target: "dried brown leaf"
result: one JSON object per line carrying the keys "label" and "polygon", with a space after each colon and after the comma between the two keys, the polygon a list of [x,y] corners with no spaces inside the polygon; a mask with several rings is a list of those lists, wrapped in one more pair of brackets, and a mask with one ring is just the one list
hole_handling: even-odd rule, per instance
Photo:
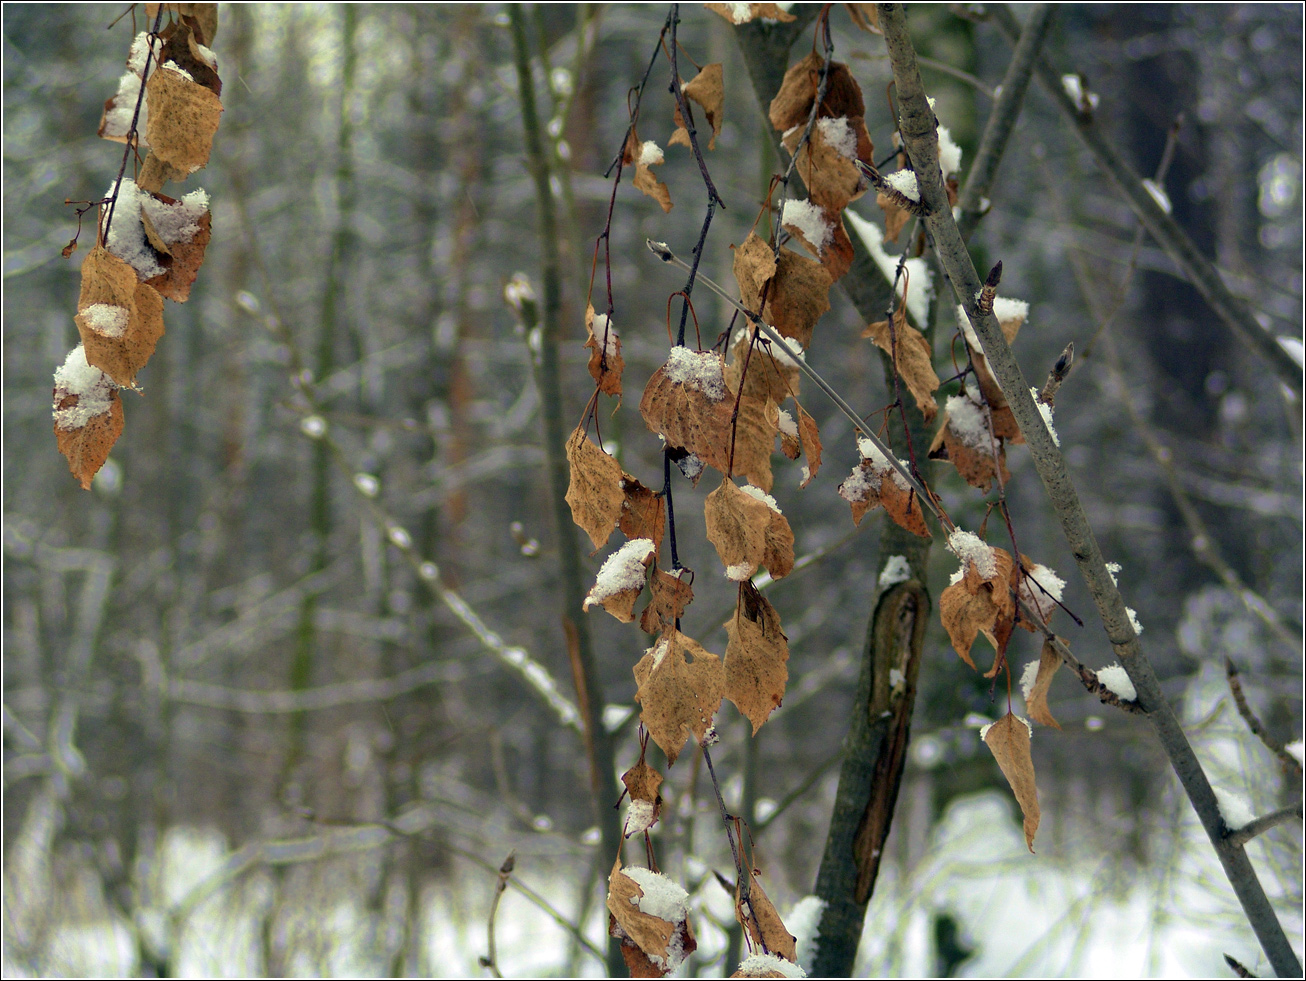
{"label": "dried brown leaf", "polygon": [[[610,915],[609,934],[621,939],[622,954],[633,977],[661,977],[675,969],[697,946],[686,916],[682,914],[674,920],[668,920],[639,908],[645,892],[636,879],[622,871],[619,855],[609,877],[609,890],[606,904]],[[640,874],[649,876],[648,870],[640,870]]]}
{"label": "dried brown leaf", "polygon": [[721,485],[707,496],[705,503],[705,515],[707,538],[715,546],[722,564],[729,569],[747,570],[746,574],[731,577],[741,579],[750,577],[762,562],[767,549],[767,533],[772,512],[766,503],[744,492],[730,478],[723,478]]}
{"label": "dried brown leaf", "polygon": [[767,283],[775,276],[777,269],[775,255],[771,247],[754,232],[750,232],[743,244],[734,249],[733,272],[740,287],[741,301],[746,308],[755,313],[759,312],[762,304],[762,293]]}
{"label": "dried brown leaf", "polygon": [[606,315],[599,315],[599,335],[595,333],[596,314],[592,305],[587,304],[585,319],[587,338],[584,347],[591,350],[588,365],[589,373],[598,385],[600,390],[606,394],[619,397],[622,393],[621,377],[624,369],[624,359],[621,353],[621,342],[616,330]]}
{"label": "dried brown leaf", "polygon": [[1010,712],[988,728],[983,737],[1012,789],[1023,813],[1023,829],[1027,846],[1033,854],[1033,842],[1040,823],[1040,814],[1034,770],[1030,749],[1031,733],[1028,723]]}
{"label": "dried brown leaf", "polygon": [[907,322],[906,304],[901,304],[895,312],[891,332],[889,320],[870,323],[861,336],[871,338],[874,343],[893,358],[896,369],[910,391],[928,424],[938,412],[934,394],[939,387],[940,381],[933,367],[931,346],[922,333]]}
{"label": "dried brown leaf", "polygon": [[723,699],[725,684],[724,670],[720,659],[680,632],[671,630],[663,634],[656,645],[648,650],[633,669],[638,688],[635,697],[641,705],[641,720],[652,738],[667,756],[669,765],[674,764],[690,734],[700,743]]}
{"label": "dried brown leaf", "polygon": [[570,468],[570,484],[565,498],[571,509],[573,521],[588,534],[596,550],[606,543],[621,514],[625,498],[623,487],[624,475],[617,461],[597,446],[587,437],[583,426],[579,426],[567,440],[566,453]]}
{"label": "dried brown leaf", "polygon": [[147,122],[147,138],[153,154],[170,167],[172,180],[181,180],[207,165],[223,107],[219,98],[211,90],[173,70],[165,67],[153,73],[147,83],[150,110]]}
{"label": "dried brown leaf", "polygon": [[725,695],[752,724],[754,736],[782,701],[788,680],[787,662],[789,655],[786,636],[783,631],[778,613],[750,581],[740,582],[737,608],[734,616],[725,623],[729,639],[724,659],[725,677]]}
{"label": "dried brown leaf", "polygon": [[[819,88],[820,74],[825,61],[820,54],[813,52],[787,70],[780,88],[769,107],[768,116],[775,129],[783,133],[797,126],[805,126]],[[864,117],[865,109],[860,87],[845,63],[831,62],[826,87],[826,95],[817,115],[822,118]]]}
{"label": "dried brown leaf", "polygon": [[866,512],[882,505],[891,519],[901,527],[923,538],[931,537],[925,522],[922,508],[915,492],[902,476],[887,463],[865,459],[839,487],[838,494],[850,503],[854,524],[858,525]]}
{"label": "dried brown leaf", "polygon": [[[712,63],[704,66],[694,79],[684,85],[682,94],[702,106],[712,133],[707,147],[714,151],[716,138],[720,135],[723,119],[724,88],[722,63]],[[690,146],[689,135],[677,105],[674,114],[676,129],[668,143]]]}
{"label": "dried brown leaf", "polygon": [[[991,439],[987,436],[988,417],[982,421],[986,431],[981,435],[974,429],[959,432],[959,428],[950,413],[944,412],[942,422],[931,444],[928,455],[930,459],[951,462],[966,482],[984,492],[988,491],[994,479],[1000,477],[1003,484],[1011,479],[1005,464],[1005,448],[1001,440]],[[983,413],[983,409],[967,399],[972,408],[967,410],[967,414],[974,412]],[[994,445],[997,449],[997,458],[993,454]]]}
{"label": "dried brown leaf", "polygon": [[676,626],[676,622],[693,599],[692,574],[688,569],[677,570],[672,574],[655,567],[650,584],[651,600],[641,617],[640,627],[645,633],[656,634]]}
{"label": "dried brown leaf", "polygon": [[[640,760],[622,775],[622,782],[626,787],[632,801],[640,801],[651,806],[651,811],[647,808],[643,809],[643,820],[639,821],[637,826],[631,828],[630,817],[623,829],[624,837],[646,831],[656,823],[660,816],[662,801],[659,788],[664,778],[659,772],[648,765],[642,754]],[[632,810],[632,817],[638,812]]]}
{"label": "dried brown leaf", "polygon": [[809,348],[815,323],[830,307],[828,295],[832,280],[830,275],[820,263],[785,248],[781,250],[776,274],[768,291],[763,318],[782,335],[798,341],[804,350]]}
{"label": "dried brown leaf", "polygon": [[[188,300],[191,287],[204,260],[207,246],[211,238],[211,212],[207,209],[196,220],[183,222],[170,221],[149,240],[154,248],[171,258],[164,261],[165,272],[145,281],[165,298],[181,303]],[[183,203],[165,195],[154,192],[153,197],[167,209],[174,211],[186,207]],[[140,216],[149,234],[155,225],[143,208]]]}
{"label": "dried brown leaf", "polygon": [[1047,698],[1051,683],[1063,661],[1050,641],[1045,640],[1042,646],[1039,664],[1034,684],[1026,699],[1027,709],[1032,719],[1044,725],[1061,728],[1053,716],[1047,702]]}
{"label": "dried brown leaf", "polygon": [[[843,120],[844,133],[838,133],[840,126],[838,120],[813,127],[806,144],[799,146],[803,130],[794,130],[783,143],[791,153],[797,152],[796,167],[808,188],[811,201],[825,210],[828,215],[836,215],[851,202],[861,197],[868,190],[856,161],[873,166],[873,145],[862,116],[853,116]],[[833,131],[827,135],[827,126]]]}
{"label": "dried brown leaf", "polygon": [[[653,374],[646,386],[640,404],[640,411],[650,430],[664,437],[668,446],[681,448],[697,455],[703,462],[725,473],[729,467],[730,432],[734,401],[722,375],[719,389],[709,386],[705,388],[694,381],[674,381],[669,362]],[[719,365],[719,356],[704,354],[700,358],[716,358]]]}
{"label": "dried brown leaf", "polygon": [[635,539],[628,542],[606,559],[583,603],[583,609],[587,612],[594,606],[599,605],[621,622],[631,622],[634,618],[634,606],[646,583],[648,568],[656,562],[656,550],[650,539]]}
{"label": "dried brown leaf", "polygon": [[[164,331],[162,298],[150,285],[135,283],[131,301],[126,306],[129,317],[126,327],[121,333],[112,335],[98,331],[84,311],[92,304],[105,301],[93,298],[103,294],[104,280],[98,275],[112,264],[104,259],[93,271],[94,281],[88,284],[87,269],[83,266],[83,290],[78,303],[79,312],[75,319],[85,348],[87,361],[105,372],[120,387],[134,387],[136,373],[147,363]],[[113,275],[116,281],[126,278],[119,266]],[[128,265],[125,270],[135,279],[135,272]],[[111,292],[118,296],[118,283]],[[122,261],[110,256],[116,262]]]}
{"label": "dried brown leaf", "polygon": [[[57,421],[54,427],[58,449],[67,458],[70,471],[79,481],[83,489],[90,489],[94,476],[103,466],[113,446],[121,435],[124,425],[124,415],[120,397],[115,390],[108,393],[109,408],[74,428],[62,428]],[[79,403],[81,396],[62,391],[57,386],[54,391],[54,410],[65,410],[73,408]]]}
{"label": "dried brown leaf", "polygon": [[653,541],[656,548],[660,549],[665,527],[665,506],[662,498],[629,474],[623,474],[620,485],[624,495],[620,510],[619,525],[621,531],[629,539],[647,538]]}
{"label": "dried brown leaf", "polygon": [[736,919],[747,931],[754,947],[783,958],[791,963],[796,963],[796,938],[788,932],[773,904],[767,896],[756,875],[750,875],[749,897],[746,906],[741,896],[736,896]]}
{"label": "dried brown leaf", "polygon": [[971,667],[976,668],[970,652],[975,639],[980,633],[986,633],[998,648],[1000,635],[1004,632],[1009,636],[1015,612],[1015,604],[1011,593],[1013,566],[1012,558],[1004,549],[993,548],[996,572],[987,579],[981,577],[974,562],[968,562],[962,578],[945,588],[940,598],[940,611],[942,622],[957,653]]}

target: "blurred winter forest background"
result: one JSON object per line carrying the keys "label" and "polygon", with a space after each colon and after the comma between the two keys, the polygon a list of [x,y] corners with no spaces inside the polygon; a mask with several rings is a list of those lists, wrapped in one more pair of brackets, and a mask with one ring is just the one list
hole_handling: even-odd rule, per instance
{"label": "blurred winter forest background", "polygon": [[[4,970],[6,974],[478,974],[498,865],[515,849],[516,869],[495,921],[499,965],[506,974],[601,973],[606,920],[600,822],[618,822],[614,796],[594,806],[563,627],[558,538],[550,509],[536,362],[540,341],[503,297],[517,272],[539,287],[540,251],[507,8],[496,5],[222,5],[216,43],[225,109],[210,166],[186,183],[211,194],[214,238],[189,303],[166,307],[167,333],[126,404],[126,430],[90,493],[80,489],[51,437],[51,374],[75,344],[79,257],[58,255],[77,229],[72,200],[99,199],[117,172],[122,148],[94,135],[132,40],[132,18],[104,5],[4,5]],[[1245,796],[1259,814],[1299,799],[1301,778],[1247,731],[1225,684],[1225,656],[1237,663],[1249,702],[1279,745],[1301,738],[1302,714],[1301,402],[1215,316],[1137,221],[1035,83],[971,247],[981,271],[1003,260],[1002,293],[1031,303],[1015,353],[1034,382],[1072,339],[1082,361],[1058,394],[1056,428],[1099,540],[1144,628],[1143,641],[1217,786]],[[879,974],[1216,974],[1225,952],[1262,971],[1265,962],[1148,726],[1058,679],[1051,700],[1064,729],[1034,734],[1044,820],[1036,856],[1024,851],[1017,808],[977,728],[1006,709],[954,654],[935,615],[920,676],[912,750],[858,965]],[[1302,10],[1296,5],[1063,6],[1045,47],[1058,71],[1081,71],[1100,99],[1096,121],[1140,174],[1153,174],[1182,114],[1164,185],[1175,216],[1263,326],[1302,357]],[[811,393],[827,463],[810,487],[778,456],[775,492],[811,565],[769,590],[790,637],[790,693],[758,738],[727,703],[715,760],[729,806],[748,817],[769,893],[802,935],[876,581],[880,515],[854,526],[835,489],[857,459],[848,423]],[[595,240],[603,229],[629,100],[656,46],[665,6],[552,5],[527,8],[536,98],[550,153],[563,266],[562,416],[570,430],[591,394],[583,317]],[[667,357],[666,298],[684,282],[646,252],[647,235],[688,254],[703,220],[705,192],[689,152],[675,146],[660,171],[676,205],[668,215],[623,180],[611,229],[612,282],[626,361],[627,399],[600,407],[603,431],[629,473],[660,487],[662,450],[636,411],[643,381]],[[678,36],[688,57],[725,64],[725,127],[706,161],[723,200],[705,248],[704,272],[723,283],[780,164],[727,21],[686,4]],[[710,872],[734,873],[706,775],[689,751],[668,774],[658,860],[692,891],[701,946],[685,973],[730,973],[731,899]],[[979,5],[908,8],[926,83],[969,164],[1012,49]],[[1085,628],[1059,628],[1092,667],[1114,659],[1024,449],[1012,449],[1009,497],[1022,551],[1059,571]],[[861,319],[837,289],[808,357],[858,407],[893,400]],[[698,572],[686,632],[719,653],[734,597],[697,519],[708,484],[676,483],[681,561]],[[619,772],[638,757],[631,669],[648,641],[600,611],[589,614]],[[885,44],[834,11],[835,54],[861,81],[878,157],[892,145]],[[1299,823],[1261,836],[1248,849],[1298,951],[1302,941]],[[665,143],[674,125],[662,59],[641,108],[641,138]],[[986,504],[942,465],[931,475],[953,517],[975,529]],[[706,292],[694,294],[705,340],[724,329],[730,310]],[[935,364],[950,365],[951,303],[939,303]],[[935,602],[956,562],[936,548],[930,586]],[[1018,671],[1038,650],[1022,633],[1011,654]],[[881,221],[871,194],[853,209]],[[591,577],[609,549],[581,559]]]}

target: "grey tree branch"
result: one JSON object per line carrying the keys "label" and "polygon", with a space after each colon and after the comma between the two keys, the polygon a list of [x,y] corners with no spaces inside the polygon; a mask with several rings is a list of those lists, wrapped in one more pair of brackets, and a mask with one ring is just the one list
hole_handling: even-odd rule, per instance
{"label": "grey tree branch", "polygon": [[977,334],[990,365],[1005,394],[1111,642],[1138,693],[1138,701],[1155,727],[1159,740],[1204,827],[1247,916],[1275,970],[1282,976],[1301,976],[1301,966],[1243,849],[1229,843],[1213,790],[1142,649],[1123,600],[1110,575],[1059,450],[1035,404],[1028,385],[992,312],[981,314],[977,300],[982,285],[949,207],[938,162],[937,122],[927,102],[901,4],[880,4],[880,20],[894,73],[900,115],[899,128],[917,176],[922,201],[930,213],[924,221],[957,296]]}
{"label": "grey tree branch", "polygon": [[[536,112],[533,74],[521,4],[511,4],[509,10],[528,167],[535,186],[543,293],[541,312],[542,343],[540,351],[538,379],[543,406],[545,451],[562,575],[563,622],[569,645],[574,647],[579,702],[583,716],[586,747],[588,751],[596,818],[601,830],[603,852],[614,857],[621,854],[621,830],[607,802],[616,799],[616,771],[611,738],[600,720],[604,698],[587,622],[580,616],[585,590],[575,528],[565,497],[568,485],[560,362],[562,285],[557,226],[541,127]],[[623,963],[617,941],[608,942],[607,963],[610,974],[621,969]]]}
{"label": "grey tree branch", "polygon": [[[1189,281],[1228,328],[1272,367],[1277,377],[1295,393],[1300,403],[1303,392],[1303,372],[1269,332],[1262,328],[1244,302],[1231,292],[1215,268],[1171,215],[1163,210],[1130,165],[1121,157],[1088,113],[1082,113],[1064,89],[1060,76],[1045,57],[1039,57],[1035,68],[1041,84],[1086,148],[1092,153],[1103,172],[1125,198],[1155,240],[1183,271]],[[992,7],[993,20],[1010,41],[1016,42],[1021,32],[1018,22],[1005,6],[995,3]]]}
{"label": "grey tree branch", "polygon": [[960,216],[957,221],[963,238],[968,240],[985,212],[984,201],[989,195],[1009,138],[1021,111],[1035,64],[1057,8],[1050,4],[1036,4],[1032,8],[1018,41],[984,131],[974,160],[959,198]]}
{"label": "grey tree branch", "polygon": [[1254,838],[1279,825],[1293,821],[1301,822],[1303,818],[1303,806],[1299,803],[1269,813],[1230,833],[1226,840],[1235,847],[1241,847]]}

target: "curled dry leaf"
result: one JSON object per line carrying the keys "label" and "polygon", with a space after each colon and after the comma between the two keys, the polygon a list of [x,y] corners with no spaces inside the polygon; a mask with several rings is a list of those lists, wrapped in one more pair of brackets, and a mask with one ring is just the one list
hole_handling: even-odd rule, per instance
{"label": "curled dry leaf", "polygon": [[922,508],[915,492],[903,477],[886,460],[864,458],[861,463],[839,487],[838,494],[851,505],[854,524],[858,525],[866,512],[878,506],[883,506],[891,519],[901,527],[923,538],[931,537],[925,522]]}
{"label": "curled dry leaf", "polygon": [[893,316],[892,331],[888,320],[871,323],[863,332],[862,336],[871,338],[874,343],[893,358],[896,370],[910,391],[928,424],[938,413],[934,395],[941,383],[933,367],[931,346],[922,333],[907,322],[906,303],[899,305]]}
{"label": "curled dry leaf", "polygon": [[1047,702],[1047,697],[1053,678],[1063,661],[1050,641],[1045,640],[1042,646],[1036,677],[1033,685],[1026,697],[1026,705],[1031,718],[1044,725],[1061,728],[1053,716]]}
{"label": "curled dry leaf", "polygon": [[[768,115],[774,129],[784,133],[797,126],[805,126],[819,88],[820,76],[825,61],[820,54],[813,52],[787,70],[779,90],[770,105]],[[860,87],[845,63],[831,62],[826,88],[826,96],[817,116],[822,118],[864,117],[865,109]]]}
{"label": "curled dry leaf", "polygon": [[986,578],[982,576],[974,561],[966,560],[963,575],[944,590],[940,598],[940,611],[943,624],[957,653],[971,668],[975,667],[970,651],[976,637],[983,632],[998,649],[1000,645],[999,634],[1003,629],[1008,637],[1014,621],[1015,605],[1012,593],[1013,584],[1013,562],[1009,553],[999,548],[992,548],[995,570]]}
{"label": "curled dry leaf", "polygon": [[663,164],[665,159],[662,152],[653,141],[641,142],[638,138],[633,124],[625,147],[623,160],[626,165],[634,164],[635,170],[633,181],[635,187],[658,202],[664,212],[669,212],[673,206],[667,186],[656,177],[650,168]]}
{"label": "curled dry leaf", "polygon": [[623,488],[624,475],[617,461],[594,444],[585,433],[583,426],[579,426],[567,440],[566,453],[570,468],[570,484],[565,498],[571,509],[573,521],[587,533],[597,550],[606,543],[618,521],[626,498]]}
{"label": "curled dry leaf", "polygon": [[646,386],[640,404],[640,411],[650,430],[664,437],[668,446],[685,450],[724,473],[729,469],[730,430],[734,404],[733,395],[726,385],[718,355],[705,352],[697,355],[683,348],[675,348],[667,364],[655,371]]}
{"label": "curled dry leaf", "polygon": [[216,61],[211,51],[206,53],[198,46],[204,43],[203,38],[197,39],[191,27],[199,27],[193,19],[188,22],[184,19],[172,23],[160,33],[165,44],[158,62],[163,65],[173,64],[189,75],[194,82],[202,86],[217,96],[221,95],[222,85],[216,69]]}
{"label": "curled dry leaf", "polygon": [[725,695],[752,724],[754,736],[781,703],[787,686],[788,673],[786,663],[789,656],[787,642],[778,613],[750,581],[744,581],[740,583],[736,613],[725,624],[729,640],[724,659],[725,677]]}
{"label": "curled dry leaf", "polygon": [[621,622],[631,622],[634,618],[634,606],[645,585],[648,567],[654,563],[656,556],[654,543],[648,539],[640,538],[626,542],[619,550],[608,557],[597,575],[595,583],[583,603],[583,610],[588,611],[592,606],[599,605]]}
{"label": "curled dry leaf", "polygon": [[785,248],[781,250],[776,273],[768,290],[766,303],[762,313],[763,319],[784,336],[797,340],[804,350],[810,346],[814,326],[821,316],[830,309],[828,294],[833,281],[824,267],[818,262]]}
{"label": "curled dry leaf", "polygon": [[164,297],[180,303],[188,300],[190,290],[202,265],[211,235],[211,214],[206,193],[201,190],[189,193],[179,200],[157,193],[144,194],[141,219],[151,246],[170,258],[163,261],[165,272],[144,281]]}
{"label": "curled dry leaf", "polygon": [[654,542],[655,548],[660,549],[665,527],[665,505],[661,497],[629,474],[622,474],[620,486],[624,495],[621,505],[619,520],[620,531],[629,539],[649,539]]}
{"label": "curled dry leaf", "polygon": [[733,272],[740,288],[741,302],[749,311],[760,312],[763,292],[767,283],[774,277],[777,270],[775,255],[771,247],[754,232],[750,232],[744,243],[734,249]]}
{"label": "curled dry leaf", "polygon": [[633,977],[660,977],[676,969],[697,947],[688,920],[688,894],[680,886],[663,876],[648,869],[634,868],[623,871],[619,855],[610,875],[607,907],[610,914],[609,934],[621,940],[622,954]]}
{"label": "curled dry leaf", "polygon": [[[722,63],[706,64],[694,78],[682,88],[686,98],[698,103],[703,109],[712,131],[708,146],[708,150],[715,150],[715,140],[720,134],[723,123],[723,111],[724,95]],[[689,135],[677,105],[674,114],[676,130],[668,141],[669,145],[691,146]]]}
{"label": "curled dry leaf", "polygon": [[662,800],[659,789],[664,778],[659,772],[648,765],[642,754],[640,760],[623,775],[622,780],[631,798],[631,806],[623,831],[625,838],[646,831],[656,823],[660,815]]}
{"label": "curled dry leaf", "polygon": [[207,165],[223,108],[219,97],[211,90],[175,70],[165,67],[152,74],[146,85],[150,108],[146,131],[152,154],[169,167],[171,180],[180,181]]}
{"label": "curled dry leaf", "polygon": [[857,161],[874,167],[874,150],[863,117],[853,116],[820,119],[813,128],[806,143],[799,146],[806,125],[799,127],[786,135],[783,144],[791,154],[797,154],[796,167],[808,188],[811,201],[825,210],[829,218],[833,219],[851,202],[861,197],[868,190]]}
{"label": "curled dry leaf", "polygon": [[1033,853],[1033,842],[1041,820],[1034,770],[1030,749],[1031,731],[1028,722],[1010,713],[984,729],[983,739],[992,752],[1022,809],[1024,834],[1028,849]]}
{"label": "curled dry leaf", "polygon": [[[75,320],[84,345],[87,362],[103,370],[119,387],[133,387],[137,373],[148,361],[164,331],[161,296],[150,286],[139,282],[131,265],[98,245],[83,261],[81,288]],[[120,329],[105,330],[93,310],[108,305],[125,312],[126,322]]]}
{"label": "curled dry leaf", "polygon": [[705,502],[705,519],[708,539],[713,543],[731,579],[742,580],[751,577],[759,566],[765,566],[774,578],[780,578],[792,571],[794,560],[792,531],[785,517],[761,499],[745,492],[726,477],[718,489],[709,494]]}
{"label": "curled dry leaf", "polygon": [[86,361],[84,349],[80,346],[73,350],[54,376],[53,404],[54,430],[59,451],[67,458],[70,471],[79,481],[84,489],[90,489],[93,477],[102,467],[123,429],[124,419],[121,401],[115,386],[106,374]]}
{"label": "curled dry leaf", "polygon": [[701,741],[722,701],[725,684],[724,670],[720,659],[680,632],[671,630],[663,634],[656,645],[648,650],[633,669],[638,688],[635,697],[641,705],[641,720],[652,738],[667,756],[669,766],[674,763],[689,736]]}
{"label": "curled dry leaf", "polygon": [[588,365],[589,373],[598,385],[600,390],[606,394],[619,397],[622,393],[621,377],[624,369],[624,359],[621,353],[621,343],[616,329],[607,315],[596,315],[593,306],[588,303],[584,319],[588,337],[584,347],[591,350]]}
{"label": "curled dry leaf", "polygon": [[951,462],[966,482],[984,492],[988,491],[996,478],[1004,484],[1011,478],[1005,464],[1005,449],[1001,440],[994,435],[989,423],[989,416],[981,405],[967,393],[948,398],[941,425],[933,440],[928,454],[930,459]]}
{"label": "curled dry leaf", "polygon": [[675,628],[677,622],[693,599],[691,570],[681,568],[673,573],[665,572],[655,566],[650,584],[651,601],[641,616],[640,626],[644,633],[657,634]]}
{"label": "curled dry leaf", "polygon": [[753,948],[777,955],[791,963],[796,963],[796,938],[788,932],[773,904],[762,887],[758,878],[750,873],[749,896],[746,902],[737,892],[735,907],[736,920],[747,930]]}

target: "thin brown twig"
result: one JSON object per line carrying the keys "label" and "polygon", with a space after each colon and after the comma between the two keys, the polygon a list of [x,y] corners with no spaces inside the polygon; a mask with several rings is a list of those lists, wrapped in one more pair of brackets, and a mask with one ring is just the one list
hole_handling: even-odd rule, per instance
{"label": "thin brown twig", "polygon": [[1273,738],[1263,723],[1247,701],[1242,687],[1238,669],[1231,658],[1226,656],[1225,662],[1227,681],[1240,716],[1254,735],[1287,766],[1295,769],[1300,773],[1303,769],[1301,764],[1288,752],[1280,741]]}
{"label": "thin brown twig", "polygon": [[515,851],[511,851],[499,868],[496,884],[487,921],[487,940],[488,954],[479,959],[480,965],[489,969],[495,978],[502,978],[503,976],[497,962],[495,939],[495,920],[500,901],[508,886],[515,864]]}

